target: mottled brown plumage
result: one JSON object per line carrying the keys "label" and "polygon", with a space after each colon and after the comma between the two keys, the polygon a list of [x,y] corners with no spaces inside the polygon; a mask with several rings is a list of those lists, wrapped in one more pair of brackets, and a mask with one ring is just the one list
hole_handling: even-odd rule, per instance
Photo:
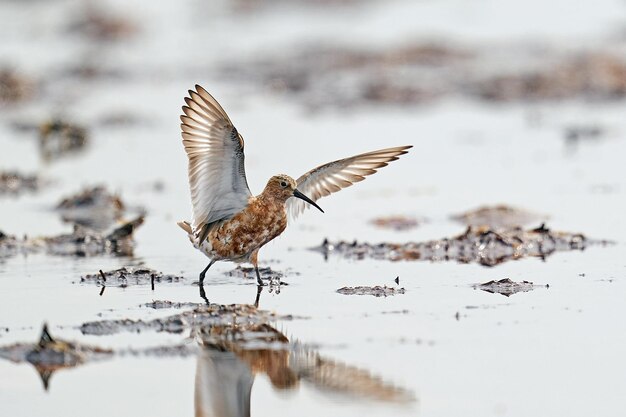
{"label": "mottled brown plumage", "polygon": [[259,285],[263,285],[259,275],[257,259],[259,249],[284,231],[287,225],[288,213],[294,218],[310,204],[323,211],[314,201],[362,180],[406,152],[412,146],[403,146],[370,152],[324,164],[295,179],[283,174],[271,177],[261,195],[253,196],[248,187],[244,166],[244,141],[219,103],[203,88],[196,85],[196,91],[189,91],[181,118],[183,143],[189,159],[189,179],[193,210],[193,221],[178,223],[187,233],[191,242],[212,260],[200,275],[201,293],[203,280],[207,270],[214,262],[223,260],[253,263]]}

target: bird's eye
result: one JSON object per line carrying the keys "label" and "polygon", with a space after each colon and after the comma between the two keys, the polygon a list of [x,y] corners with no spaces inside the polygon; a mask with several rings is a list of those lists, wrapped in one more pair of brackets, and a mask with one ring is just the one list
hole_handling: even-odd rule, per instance
{"label": "bird's eye", "polygon": [[287,187],[287,185],[288,185],[286,181],[281,181],[280,184],[283,188]]}

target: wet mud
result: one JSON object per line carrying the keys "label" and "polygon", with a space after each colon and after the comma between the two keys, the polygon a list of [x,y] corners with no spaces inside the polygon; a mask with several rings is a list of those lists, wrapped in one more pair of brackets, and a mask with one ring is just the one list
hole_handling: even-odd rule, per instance
{"label": "wet mud", "polygon": [[345,295],[369,295],[377,297],[384,297],[393,296],[399,294],[405,294],[405,288],[398,288],[383,286],[359,286],[355,287],[343,287],[335,291],[338,293]]}
{"label": "wet mud", "polygon": [[[281,271],[275,270],[270,267],[259,267],[259,273],[262,280],[273,286],[289,285],[288,283],[282,281],[286,273]],[[237,266],[236,268],[224,274],[230,277],[236,277],[256,281],[256,273],[253,267],[249,267]],[[288,274],[293,275],[299,275],[299,272],[288,271]]]}
{"label": "wet mud", "polygon": [[552,254],[562,251],[581,250],[594,245],[606,245],[612,242],[588,239],[584,234],[554,231],[542,226],[532,229],[515,228],[511,229],[492,229],[488,227],[468,227],[464,233],[455,237],[423,242],[391,243],[382,243],[374,244],[355,241],[351,242],[343,241],[331,242],[326,239],[320,246],[311,249],[326,256],[336,255],[355,260],[367,258],[396,261],[456,261],[460,263],[478,263],[485,266],[493,266],[509,261],[530,257],[546,258]]}
{"label": "wet mud", "polygon": [[503,229],[525,226],[547,219],[547,216],[545,216],[518,208],[512,207],[505,205],[498,205],[494,206],[482,206],[450,217],[453,219],[467,226],[477,227],[481,227],[485,226],[494,229]]}
{"label": "wet mud", "polygon": [[42,182],[38,175],[33,175],[23,174],[16,171],[0,171],[0,196],[8,195],[10,196],[14,196],[29,192],[35,192],[39,190],[42,184]]}
{"label": "wet mud", "polygon": [[119,320],[103,320],[83,323],[79,328],[82,333],[88,335],[109,335],[124,332],[131,332],[135,333],[149,331],[176,333],[207,326],[226,325],[231,325],[235,323],[247,324],[264,323],[277,320],[288,320],[294,318],[291,316],[278,314],[258,309],[252,305],[242,304],[224,305],[212,304],[202,306],[163,318],[155,319],[150,321],[123,319]]}
{"label": "wet mud", "polygon": [[172,309],[195,308],[200,307],[204,305],[204,303],[182,302],[177,302],[166,300],[153,300],[153,301],[140,305],[143,307],[157,310],[164,309]]}
{"label": "wet mud", "polygon": [[401,231],[410,230],[418,227],[423,221],[418,221],[418,219],[404,216],[389,216],[387,217],[381,217],[371,220],[370,223],[378,227],[383,228],[389,229],[397,231]]}
{"label": "wet mud", "polygon": [[498,280],[494,280],[479,284],[474,285],[473,288],[482,290],[486,292],[500,294],[508,297],[514,294],[522,292],[528,292],[533,290],[536,288],[549,288],[549,285],[536,285],[532,282],[526,281],[515,282],[508,278]]}
{"label": "wet mud", "polygon": [[[185,281],[185,278],[182,276],[167,274],[148,268],[140,267],[123,267],[118,269],[105,272],[101,270],[96,273],[81,276],[80,283],[91,283],[99,286],[116,287],[124,288],[129,286],[138,285],[151,285],[153,288],[155,284],[170,283],[177,283]],[[167,308],[165,307],[152,307],[155,308]]]}
{"label": "wet mud", "polygon": [[123,214],[125,209],[125,205],[119,196],[110,192],[103,186],[94,186],[96,187],[86,188],[75,194],[64,198],[57,204],[56,208],[65,222],[72,223],[98,230],[105,230],[117,221],[121,220]]}
{"label": "wet mud", "polygon": [[57,371],[77,367],[86,363],[113,359],[116,356],[144,356],[167,357],[183,357],[198,353],[198,347],[192,344],[186,344],[170,346],[158,346],[138,349],[134,348],[119,349],[115,350],[63,340],[52,336],[46,324],[44,324],[39,341],[35,343],[18,343],[6,346],[0,346],[0,357],[15,363],[29,363],[34,366],[40,377],[45,390],[49,390],[51,377]]}
{"label": "wet mud", "polygon": [[14,70],[9,68],[0,68],[0,106],[4,105],[17,104],[29,100],[34,96],[36,88],[34,81],[23,74],[21,74]]}
{"label": "wet mud", "polygon": [[39,127],[39,150],[42,157],[45,161],[52,161],[69,155],[78,153],[84,150],[89,141],[89,135],[86,127],[61,119],[55,119],[42,123]]}
{"label": "wet mud", "polygon": [[20,343],[4,347],[0,347],[0,357],[1,357],[16,363],[27,362],[33,365],[39,374],[43,383],[44,389],[48,389],[51,376],[56,371],[67,368],[75,367],[90,361],[108,359],[112,356],[113,352],[107,349],[70,342],[54,338],[50,334],[47,325],[44,325],[38,343]]}
{"label": "wet mud", "polygon": [[80,257],[104,255],[131,256],[134,249],[133,232],[143,224],[143,216],[119,226],[108,233],[98,232],[78,225],[74,226],[72,233],[49,237],[39,237],[31,238],[27,236],[20,238],[0,232],[0,258],[11,257],[19,254],[42,253],[58,256],[73,256]]}
{"label": "wet mud", "polygon": [[[334,108],[351,108],[368,104],[387,105],[427,104],[444,97],[457,96],[493,102],[525,102],[582,99],[598,101],[611,101],[626,97],[626,63],[620,50],[578,50],[570,51],[556,50],[537,52],[532,46],[506,45],[489,49],[449,43],[416,43],[382,50],[334,46],[301,48],[274,56],[266,54],[261,58],[245,62],[234,62],[223,67],[219,72],[220,76],[231,81],[250,84],[276,93],[291,95],[311,109]],[[511,69],[509,62],[517,62],[515,69]]]}

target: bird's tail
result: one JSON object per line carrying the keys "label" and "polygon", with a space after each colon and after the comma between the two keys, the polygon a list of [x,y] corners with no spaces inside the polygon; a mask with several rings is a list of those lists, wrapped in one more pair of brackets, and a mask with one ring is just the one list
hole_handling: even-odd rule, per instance
{"label": "bird's tail", "polygon": [[186,232],[191,243],[195,246],[197,245],[197,241],[194,235],[192,227],[189,222],[185,221],[181,221],[176,223]]}

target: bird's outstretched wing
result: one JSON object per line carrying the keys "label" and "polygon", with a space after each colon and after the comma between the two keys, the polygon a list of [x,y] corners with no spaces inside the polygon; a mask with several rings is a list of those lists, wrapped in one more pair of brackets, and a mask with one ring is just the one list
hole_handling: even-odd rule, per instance
{"label": "bird's outstretched wing", "polygon": [[[297,189],[314,201],[350,186],[357,182],[364,180],[366,176],[376,173],[378,169],[387,166],[389,162],[397,160],[400,155],[406,154],[411,145],[379,150],[361,154],[322,165],[297,178]],[[292,198],[287,201],[287,209],[292,218],[296,217],[309,205],[300,199]]]}
{"label": "bird's outstretched wing", "polygon": [[183,142],[189,160],[188,171],[193,210],[192,226],[195,234],[204,239],[211,225],[221,220],[230,218],[245,207],[251,194],[246,180],[244,164],[244,141],[219,103],[205,90],[200,85],[195,85],[196,91],[189,90],[189,97],[185,98],[186,106],[182,107],[181,125]]}

